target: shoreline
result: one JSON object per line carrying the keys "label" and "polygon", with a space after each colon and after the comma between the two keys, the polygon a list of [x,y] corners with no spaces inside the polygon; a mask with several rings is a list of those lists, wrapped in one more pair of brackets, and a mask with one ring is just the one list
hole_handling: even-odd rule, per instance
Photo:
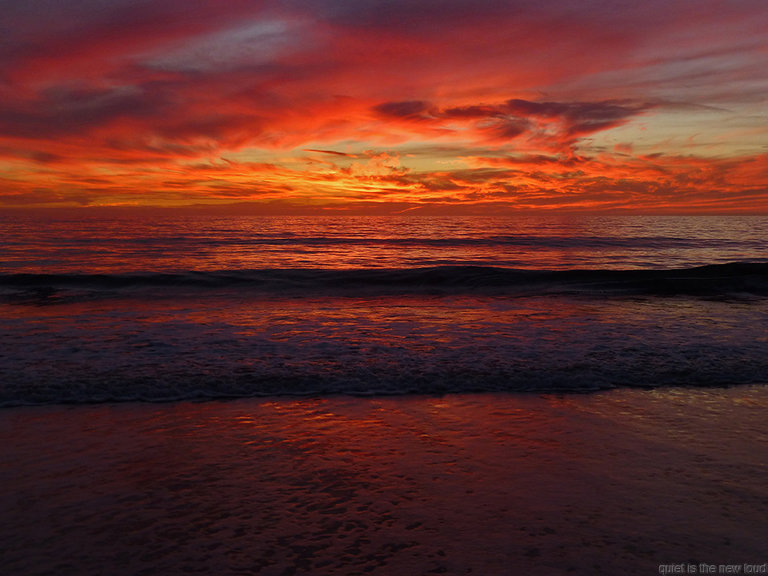
{"label": "shoreline", "polygon": [[658,574],[662,566],[685,564],[761,564],[768,560],[768,488],[763,479],[768,476],[768,385],[724,388],[621,389],[583,394],[528,394],[498,393],[370,397],[273,397],[199,402],[102,404],[5,408],[0,413],[0,478],[6,489],[0,499],[2,562],[12,574],[160,573],[277,574]]}

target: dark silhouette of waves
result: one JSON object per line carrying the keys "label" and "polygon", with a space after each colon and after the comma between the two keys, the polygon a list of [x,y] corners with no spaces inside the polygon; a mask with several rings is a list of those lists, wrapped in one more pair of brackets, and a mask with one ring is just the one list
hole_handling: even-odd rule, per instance
{"label": "dark silhouette of waves", "polygon": [[54,274],[0,274],[0,298],[9,303],[53,303],[88,298],[128,296],[132,294],[170,297],[196,294],[208,290],[236,290],[241,293],[268,296],[272,295],[373,296],[381,294],[484,294],[518,296],[548,295],[613,296],[694,296],[699,297],[768,296],[768,263],[736,262],[679,269],[653,269],[529,270],[482,266],[446,266],[392,269],[271,269],[93,274],[68,273]]}

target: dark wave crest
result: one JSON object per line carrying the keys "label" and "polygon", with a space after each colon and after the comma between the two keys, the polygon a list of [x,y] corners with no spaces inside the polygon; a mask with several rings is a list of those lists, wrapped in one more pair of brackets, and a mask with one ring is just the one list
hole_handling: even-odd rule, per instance
{"label": "dark wave crest", "polygon": [[68,293],[127,293],[147,290],[172,296],[179,289],[236,289],[270,294],[373,295],[377,293],[429,294],[486,292],[512,295],[577,293],[584,295],[630,294],[720,296],[737,294],[768,295],[768,264],[740,262],[683,269],[657,270],[525,270],[480,266],[445,266],[403,269],[285,269],[190,271],[171,273],[81,274],[16,274],[0,275],[0,287],[8,298],[23,296],[49,298]]}
{"label": "dark wave crest", "polygon": [[353,295],[368,296],[380,294],[488,294],[517,296],[578,294],[584,296],[637,295],[720,297],[739,295],[768,296],[768,263],[737,262],[682,269],[594,270],[526,270],[479,266],[448,266],[402,269],[285,269],[190,271],[171,273],[83,274],[0,274],[0,295],[6,302],[27,303],[52,303],[80,298],[137,294],[160,296],[176,296],[204,290],[236,290],[257,295]]}

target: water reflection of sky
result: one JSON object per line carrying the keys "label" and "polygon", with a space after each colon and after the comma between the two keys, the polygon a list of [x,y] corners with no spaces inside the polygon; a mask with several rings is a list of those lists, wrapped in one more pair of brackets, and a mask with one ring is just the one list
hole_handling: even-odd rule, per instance
{"label": "water reflection of sky", "polygon": [[165,218],[57,219],[49,221],[21,218],[7,219],[0,234],[5,249],[0,257],[0,270],[34,272],[101,272],[291,268],[399,268],[447,265],[484,265],[537,269],[592,268],[673,268],[741,260],[768,261],[768,217],[574,216],[521,216],[517,218],[328,217],[185,217]]}
{"label": "water reflection of sky", "polygon": [[768,367],[765,336],[756,328],[768,324],[768,307],[765,301],[716,301],[686,298],[594,298],[538,296],[519,298],[501,296],[253,297],[247,294],[215,293],[202,297],[146,299],[136,298],[106,299],[47,306],[4,306],[0,346],[6,361],[0,368],[0,402],[78,402],[111,399],[168,399],[269,394],[402,393],[466,392],[483,390],[580,391],[619,386],[712,385],[764,382]]}

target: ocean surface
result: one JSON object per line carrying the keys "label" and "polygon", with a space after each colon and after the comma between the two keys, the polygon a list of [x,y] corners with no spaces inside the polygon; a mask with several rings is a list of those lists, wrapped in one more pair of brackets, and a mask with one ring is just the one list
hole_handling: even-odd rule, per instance
{"label": "ocean surface", "polygon": [[155,401],[276,395],[393,394],[500,391],[579,392],[619,387],[718,386],[768,382],[768,216],[525,216],[501,218],[473,217],[286,217],[175,215],[76,216],[72,212],[52,217],[18,214],[0,215],[0,406],[125,401]]}

